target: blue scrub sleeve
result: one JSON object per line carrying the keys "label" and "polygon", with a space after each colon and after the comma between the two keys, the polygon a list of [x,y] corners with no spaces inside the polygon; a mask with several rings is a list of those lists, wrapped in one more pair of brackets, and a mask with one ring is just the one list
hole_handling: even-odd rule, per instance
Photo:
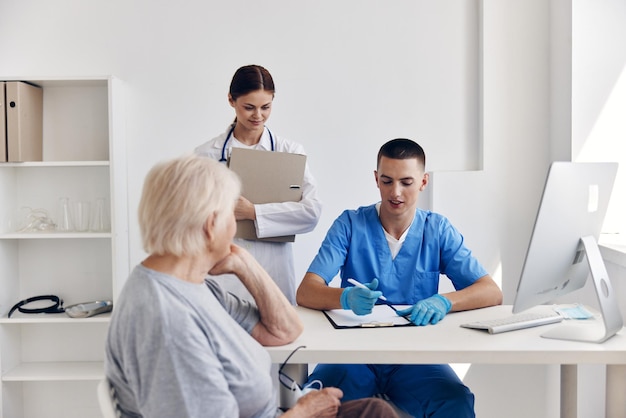
{"label": "blue scrub sleeve", "polygon": [[441,260],[440,271],[450,279],[456,290],[462,289],[472,284],[478,279],[488,274],[484,268],[473,255],[471,251],[465,246],[464,238],[456,228],[444,217],[445,221],[441,225],[442,229],[440,235],[442,241],[441,250]]}
{"label": "blue scrub sleeve", "polygon": [[324,240],[321,245],[315,258],[314,258],[307,271],[315,274],[321,277],[329,284],[344,265],[347,256],[351,235],[351,228],[348,216],[345,210],[333,223],[329,229]]}

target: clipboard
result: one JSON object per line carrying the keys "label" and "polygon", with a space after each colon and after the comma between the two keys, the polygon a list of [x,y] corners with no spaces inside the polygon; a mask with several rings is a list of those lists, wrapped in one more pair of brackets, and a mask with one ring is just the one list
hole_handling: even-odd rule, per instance
{"label": "clipboard", "polygon": [[322,311],[331,324],[336,329],[369,328],[380,328],[402,326],[414,326],[414,324],[404,317],[398,316],[394,310],[389,306],[385,304],[380,304],[373,307],[372,313],[365,315],[356,315],[352,310],[336,309]]}
{"label": "clipboard", "polygon": [[[291,201],[296,202],[302,199],[302,189],[306,159],[306,155],[282,152],[248,149],[234,147],[231,151],[228,165],[231,170],[238,174],[242,183],[242,196],[254,204],[273,203],[279,203]],[[235,237],[252,240],[279,242],[295,242],[295,235],[261,238],[257,237],[254,222],[250,220],[237,221],[237,231]]]}

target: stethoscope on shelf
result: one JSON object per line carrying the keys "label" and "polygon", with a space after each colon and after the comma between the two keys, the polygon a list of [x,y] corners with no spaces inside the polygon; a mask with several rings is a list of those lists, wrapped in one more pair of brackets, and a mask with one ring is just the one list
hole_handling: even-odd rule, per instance
{"label": "stethoscope on shelf", "polygon": [[[63,300],[55,295],[42,295],[28,298],[20,301],[13,306],[6,317],[10,318],[14,311],[17,310],[22,313],[30,314],[41,313],[61,313],[65,312],[65,308],[63,306]],[[52,303],[50,305],[40,308],[24,308],[23,306],[28,304],[32,302],[41,301],[43,300],[48,300]]]}
{"label": "stethoscope on shelf", "polygon": [[[225,140],[222,148],[220,162],[225,162],[227,161],[226,156],[226,151],[227,145],[231,137],[235,127],[235,124],[233,124]],[[275,149],[273,136],[271,132],[268,128],[264,126],[264,129],[267,129],[270,138],[271,146],[271,151],[274,151]]]}
{"label": "stethoscope on shelf", "polygon": [[[55,295],[42,295],[28,298],[20,301],[13,306],[9,311],[7,317],[11,318],[12,314],[17,310],[22,313],[27,314],[37,314],[42,313],[49,314],[64,313],[73,318],[84,318],[112,311],[113,305],[112,301],[108,300],[98,300],[76,304],[66,307],[63,306],[63,299]],[[47,306],[36,308],[26,308],[24,305],[40,301],[49,301],[52,303]]]}

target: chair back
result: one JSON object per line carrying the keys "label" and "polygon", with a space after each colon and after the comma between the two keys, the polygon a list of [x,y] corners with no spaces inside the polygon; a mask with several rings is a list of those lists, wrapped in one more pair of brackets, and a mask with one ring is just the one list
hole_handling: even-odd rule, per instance
{"label": "chair back", "polygon": [[102,414],[103,414],[103,418],[120,418],[121,414],[119,412],[117,408],[117,403],[114,390],[111,386],[108,381],[106,377],[100,381],[97,388],[98,400]]}

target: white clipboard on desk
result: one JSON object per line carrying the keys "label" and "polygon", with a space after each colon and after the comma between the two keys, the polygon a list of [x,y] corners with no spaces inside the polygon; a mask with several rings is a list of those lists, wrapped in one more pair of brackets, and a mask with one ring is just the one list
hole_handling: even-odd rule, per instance
{"label": "white clipboard on desk", "polygon": [[[242,196],[254,204],[292,202],[300,201],[302,197],[302,189],[306,159],[306,155],[281,152],[249,149],[235,147],[231,149],[228,165],[231,170],[238,174],[242,183]],[[257,237],[254,222],[250,220],[237,221],[237,232],[235,237],[244,239],[279,242],[291,242],[295,241],[295,235],[261,238]]]}
{"label": "white clipboard on desk", "polygon": [[[323,311],[325,315],[333,327],[337,329],[360,328],[376,328],[402,326],[410,326],[415,325],[406,318],[398,315],[393,309],[384,303],[373,307],[372,313],[365,315],[356,315],[352,310],[336,309]],[[397,306],[399,309],[410,305]]]}

